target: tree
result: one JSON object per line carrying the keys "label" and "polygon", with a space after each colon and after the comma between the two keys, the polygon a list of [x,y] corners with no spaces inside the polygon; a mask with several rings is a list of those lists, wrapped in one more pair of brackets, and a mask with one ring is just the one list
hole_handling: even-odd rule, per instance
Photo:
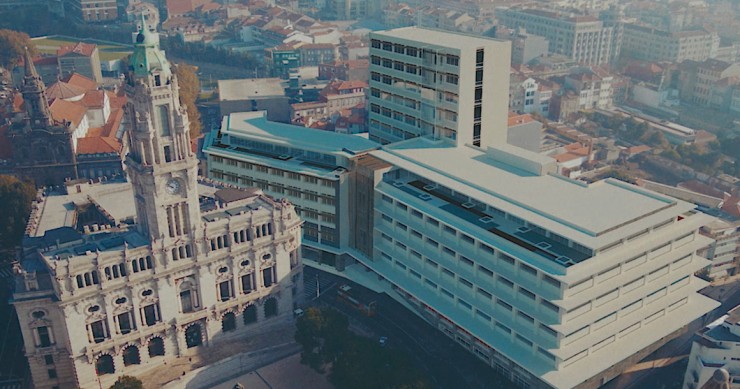
{"label": "tree", "polygon": [[135,377],[124,375],[119,377],[115,383],[108,389],[143,389],[144,387],[142,381]]}
{"label": "tree", "polygon": [[33,184],[21,181],[15,177],[0,175],[0,205],[3,209],[0,213],[0,247],[14,247],[20,244],[31,209],[32,202],[36,194],[36,192]]}
{"label": "tree", "polygon": [[20,61],[27,47],[32,56],[37,54],[35,46],[30,39],[29,35],[25,33],[6,29],[2,29],[0,32],[0,66],[1,66],[12,70]]}
{"label": "tree", "polygon": [[190,135],[191,139],[197,138],[200,134],[202,130],[202,126],[200,114],[195,104],[200,92],[200,82],[197,76],[195,67],[187,64],[178,64],[175,68],[175,73],[177,77],[179,85],[180,103],[186,106],[190,127]]}

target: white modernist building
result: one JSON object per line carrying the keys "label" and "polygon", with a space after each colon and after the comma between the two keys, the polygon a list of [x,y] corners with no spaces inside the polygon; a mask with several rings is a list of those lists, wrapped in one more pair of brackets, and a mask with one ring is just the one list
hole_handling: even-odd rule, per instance
{"label": "white modernist building", "polygon": [[260,188],[267,194],[280,198],[286,198],[292,203],[303,220],[303,258],[343,269],[343,256],[351,240],[350,196],[350,175],[356,160],[367,153],[380,147],[377,143],[360,136],[343,134],[269,121],[264,112],[231,113],[225,117],[220,131],[208,133],[202,150],[207,157],[208,177],[236,186]]}
{"label": "white modernist building", "polygon": [[[616,376],[720,304],[696,292],[708,284],[692,275],[710,262],[695,253],[713,240],[697,233],[712,218],[696,211],[694,205],[611,179],[589,185],[556,175],[557,164],[553,159],[507,144],[508,46],[491,40],[432,30],[409,28],[371,34],[376,59],[370,103],[378,107],[369,117],[376,122],[369,136],[387,144],[374,151],[367,143],[358,148],[352,137],[332,138],[300,128],[272,128],[260,117],[232,115],[216,141],[208,143],[209,171],[224,175],[222,180],[235,183],[259,177],[266,186],[296,191],[305,205],[307,189],[319,182],[307,177],[331,180],[308,170],[311,162],[287,153],[282,158],[278,146],[338,155],[337,143],[357,155],[350,159],[347,185],[340,185],[336,198],[348,196],[346,240],[344,275],[394,297],[520,386],[532,388],[597,388]],[[483,47],[485,95],[479,140],[475,136],[473,115],[477,48]],[[457,121],[438,122],[432,131],[404,123],[431,123],[440,116],[426,113],[458,110]],[[425,73],[414,73],[414,67],[432,66],[436,57],[438,66],[449,70],[430,72],[443,82],[425,84]],[[495,69],[500,60],[504,71],[488,83],[488,65]],[[457,84],[445,85],[448,75],[457,77]],[[388,132],[376,126],[381,124],[394,127]],[[246,139],[240,147],[235,140]]]}
{"label": "white modernist building", "polygon": [[485,145],[506,143],[506,122],[495,122],[494,117],[507,117],[508,95],[507,88],[510,68],[511,42],[475,36],[416,27],[406,27],[397,29],[371,33],[370,64],[369,129],[370,139],[385,144],[424,135],[448,139],[461,144]]}
{"label": "white modernist building", "polygon": [[683,389],[700,389],[714,376],[716,369],[722,369],[729,373],[730,389],[740,389],[740,305],[730,311],[718,321],[702,329],[697,335],[697,339],[693,342],[683,385]]}
{"label": "white modernist building", "polygon": [[191,149],[186,111],[179,103],[177,79],[152,33],[145,28],[138,34],[126,87],[129,97],[127,112],[131,150],[126,159],[130,181],[97,185],[70,184],[67,194],[46,196],[36,203],[29,227],[13,301],[24,339],[24,347],[35,389],[109,387],[120,374],[137,375],[149,369],[165,367],[171,358],[196,354],[210,347],[265,329],[265,325],[289,324],[299,291],[300,266],[301,221],[288,201],[276,201],[257,188],[247,191],[199,187],[196,179],[198,161]]}
{"label": "white modernist building", "polygon": [[606,180],[589,185],[555,175],[555,161],[510,145],[496,148],[454,147],[443,141],[419,137],[382,148],[370,155],[390,165],[375,187],[374,230],[371,258],[361,263],[391,285],[392,295],[403,299],[430,322],[519,385],[534,388],[594,388],[604,384],[656,348],[689,323],[720,305],[696,292],[708,284],[692,274],[710,263],[695,252],[712,241],[697,231],[712,218],[695,210],[692,204],[650,192],[617,180]]}

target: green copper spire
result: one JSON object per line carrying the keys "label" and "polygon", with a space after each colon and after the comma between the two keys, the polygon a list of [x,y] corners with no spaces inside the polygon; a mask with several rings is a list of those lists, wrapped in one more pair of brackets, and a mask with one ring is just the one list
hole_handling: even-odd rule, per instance
{"label": "green copper spire", "polygon": [[165,53],[159,48],[158,41],[158,34],[148,29],[143,13],[141,16],[141,27],[136,37],[135,47],[131,59],[131,65],[135,76],[140,77],[147,77],[157,71],[162,79],[167,79],[172,75],[170,65],[166,58]]}

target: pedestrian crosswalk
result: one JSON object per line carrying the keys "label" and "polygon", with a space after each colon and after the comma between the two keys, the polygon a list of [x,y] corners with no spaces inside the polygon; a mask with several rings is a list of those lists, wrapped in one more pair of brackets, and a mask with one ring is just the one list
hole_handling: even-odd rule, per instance
{"label": "pedestrian crosswalk", "polygon": [[341,277],[331,274],[306,266],[304,268],[303,280],[304,284],[304,292],[307,299],[311,300],[317,297],[317,291],[322,294],[340,281]]}

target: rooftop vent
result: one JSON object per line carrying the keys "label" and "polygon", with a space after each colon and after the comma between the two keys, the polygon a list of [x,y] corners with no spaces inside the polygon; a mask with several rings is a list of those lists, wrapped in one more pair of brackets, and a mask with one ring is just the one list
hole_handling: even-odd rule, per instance
{"label": "rooftop vent", "polygon": [[472,208],[476,206],[476,204],[472,202],[466,202],[460,205],[465,209],[469,209]]}
{"label": "rooftop vent", "polygon": [[419,198],[425,201],[431,200],[433,197],[430,195],[425,193],[421,193],[423,194],[418,195]]}
{"label": "rooftop vent", "polygon": [[394,181],[392,185],[395,187],[403,187],[405,184],[403,182],[399,181]]}
{"label": "rooftop vent", "polygon": [[435,184],[428,184],[424,186],[423,189],[428,191],[437,189],[437,185]]}
{"label": "rooftop vent", "polygon": [[277,158],[277,159],[282,160],[288,160],[292,158],[292,157],[293,156],[289,155],[283,154],[285,155],[279,155]]}
{"label": "rooftop vent", "polygon": [[516,229],[518,230],[517,231],[521,233],[526,233],[530,231],[531,231],[531,229],[527,227],[520,227]]}
{"label": "rooftop vent", "polygon": [[478,220],[483,223],[491,223],[495,220],[491,217],[489,216],[485,216],[478,219]]}
{"label": "rooftop vent", "polygon": [[552,245],[546,242],[540,242],[535,245],[538,247],[544,249],[549,249],[551,246]]}

